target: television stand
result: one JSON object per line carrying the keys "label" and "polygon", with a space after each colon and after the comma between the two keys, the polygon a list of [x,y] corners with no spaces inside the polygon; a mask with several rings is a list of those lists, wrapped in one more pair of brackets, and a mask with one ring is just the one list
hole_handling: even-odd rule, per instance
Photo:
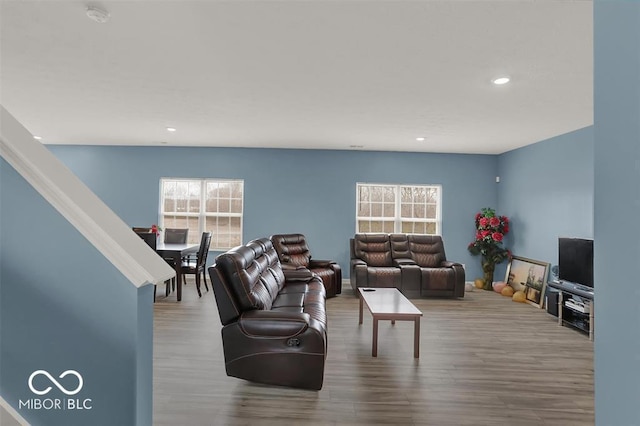
{"label": "television stand", "polygon": [[555,280],[548,283],[550,287],[559,290],[558,301],[558,324],[573,327],[588,335],[590,340],[594,341],[594,292],[593,288],[570,282],[559,280]]}

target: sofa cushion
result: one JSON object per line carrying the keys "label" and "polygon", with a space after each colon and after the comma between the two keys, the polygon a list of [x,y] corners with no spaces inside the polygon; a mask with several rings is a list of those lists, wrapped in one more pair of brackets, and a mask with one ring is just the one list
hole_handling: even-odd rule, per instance
{"label": "sofa cushion", "polygon": [[443,243],[440,236],[428,235],[408,235],[409,249],[412,258],[419,266],[432,268],[441,266],[441,262],[446,261]]}
{"label": "sofa cushion", "polygon": [[[296,312],[308,313],[311,318],[321,322],[326,325],[325,298],[326,300],[324,287],[317,281],[313,281],[318,283],[320,290],[309,290],[305,292],[281,292],[275,299],[272,304],[271,310],[280,310],[284,308],[292,308]],[[288,284],[285,289],[290,286]]]}
{"label": "sofa cushion", "polygon": [[422,280],[422,290],[454,290],[455,278],[455,271],[451,268],[421,268]]}
{"label": "sofa cushion", "polygon": [[285,307],[303,307],[315,303],[323,304],[325,300],[324,293],[316,292],[308,292],[304,293],[280,293],[272,303],[272,308]]}
{"label": "sofa cushion", "polygon": [[392,252],[392,257],[394,260],[399,259],[411,259],[411,254],[409,250],[409,242],[406,234],[390,234],[389,238]]}
{"label": "sofa cushion", "polygon": [[287,283],[280,292],[279,294],[296,293],[300,293],[313,292],[325,295],[325,289],[322,283],[318,281],[314,280],[307,282],[287,282]]}
{"label": "sofa cushion", "polygon": [[307,245],[304,235],[300,234],[288,234],[284,235],[275,235],[271,237],[275,249],[283,263],[307,267],[309,264],[311,257],[310,251]]}
{"label": "sofa cushion", "polygon": [[354,241],[354,249],[356,257],[366,262],[368,266],[377,267],[388,267],[392,266],[391,247],[388,234],[355,234]]}
{"label": "sofa cushion", "polygon": [[401,288],[401,269],[396,267],[367,267],[368,281],[368,286],[373,287],[392,287]]}

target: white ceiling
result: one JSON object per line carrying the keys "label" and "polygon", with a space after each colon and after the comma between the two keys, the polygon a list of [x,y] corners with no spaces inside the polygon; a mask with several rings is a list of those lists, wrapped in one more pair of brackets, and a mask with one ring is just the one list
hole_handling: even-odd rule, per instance
{"label": "white ceiling", "polygon": [[[1,0],[0,7],[0,102],[43,143],[62,144],[210,146],[343,149],[498,154],[593,124],[592,2],[559,0],[517,1],[202,1],[105,1],[101,2]],[[108,10],[112,18],[104,25],[91,21],[85,14],[88,3]],[[505,86],[493,86],[491,79],[506,73],[513,81]],[[166,132],[166,126],[178,128],[175,133]]]}

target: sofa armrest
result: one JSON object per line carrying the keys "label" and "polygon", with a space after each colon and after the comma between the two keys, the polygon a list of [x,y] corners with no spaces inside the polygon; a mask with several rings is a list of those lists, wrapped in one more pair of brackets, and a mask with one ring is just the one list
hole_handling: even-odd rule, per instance
{"label": "sofa armrest", "polygon": [[300,266],[291,267],[285,268],[283,264],[282,270],[285,277],[285,281],[307,281],[311,279],[314,275],[310,270],[304,267]]}
{"label": "sofa armrest", "polygon": [[282,263],[281,261],[281,267],[283,271],[293,271],[307,269],[306,267],[300,265],[296,265],[287,263]]}
{"label": "sofa armrest", "polygon": [[330,265],[334,265],[338,263],[337,262],[330,260],[323,260],[311,259],[309,263],[309,267],[312,268],[328,268],[332,266]]}
{"label": "sofa armrest", "polygon": [[352,259],[351,260],[351,264],[352,268],[355,268],[357,266],[367,266],[367,263],[364,261],[360,259],[356,258]]}
{"label": "sofa armrest", "polygon": [[364,261],[360,261],[354,264],[352,271],[352,278],[353,276],[352,285],[355,291],[357,287],[369,287],[368,280],[368,265]]}
{"label": "sofa armrest", "polygon": [[454,290],[453,297],[464,297],[465,285],[465,271],[463,266],[461,263],[448,261],[441,262],[441,266],[453,269],[455,275]]}
{"label": "sofa armrest", "polygon": [[308,327],[310,320],[309,314],[305,313],[284,312],[261,310],[252,310],[244,313],[238,318],[238,323],[244,334],[255,337],[284,338],[295,336],[305,331]]}
{"label": "sofa armrest", "polygon": [[413,259],[405,258],[399,258],[393,260],[393,266],[399,267],[413,265],[417,265],[415,261]]}

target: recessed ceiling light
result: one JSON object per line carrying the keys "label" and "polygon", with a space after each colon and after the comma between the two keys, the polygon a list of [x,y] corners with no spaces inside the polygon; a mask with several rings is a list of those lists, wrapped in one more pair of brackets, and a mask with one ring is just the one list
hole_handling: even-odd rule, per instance
{"label": "recessed ceiling light", "polygon": [[424,141],[425,139],[425,137],[416,137],[416,141]]}
{"label": "recessed ceiling light", "polygon": [[33,136],[33,138],[37,140],[41,140],[43,138],[40,136]]}
{"label": "recessed ceiling light", "polygon": [[104,23],[108,21],[110,17],[109,13],[103,10],[96,7],[88,7],[86,11],[86,15],[92,20],[99,23]]}
{"label": "recessed ceiling light", "polygon": [[174,132],[178,129],[171,127],[166,127],[166,130],[170,132]]}
{"label": "recessed ceiling light", "polygon": [[498,85],[502,85],[508,83],[510,80],[510,78],[505,76],[501,77],[499,77],[491,81],[495,84]]}

